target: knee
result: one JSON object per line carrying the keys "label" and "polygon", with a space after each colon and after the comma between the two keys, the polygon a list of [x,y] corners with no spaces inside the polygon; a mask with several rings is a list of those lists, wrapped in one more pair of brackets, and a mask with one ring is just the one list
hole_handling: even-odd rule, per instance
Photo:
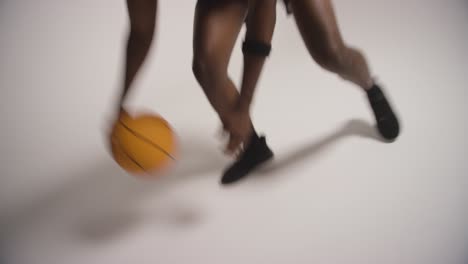
{"label": "knee", "polygon": [[344,44],[339,41],[328,40],[323,46],[315,55],[314,58],[319,65],[325,69],[336,73],[340,73],[340,72],[343,67],[346,54],[346,48]]}
{"label": "knee", "polygon": [[218,60],[216,55],[212,52],[206,51],[199,52],[195,52],[192,63],[192,70],[194,75],[197,80],[202,86],[206,83],[209,78],[213,78],[217,76],[222,71],[223,67],[219,60]]}
{"label": "knee", "polygon": [[192,63],[192,71],[197,81],[201,84],[203,83],[204,76],[205,76],[207,71],[205,66],[201,59],[197,56],[194,56]]}

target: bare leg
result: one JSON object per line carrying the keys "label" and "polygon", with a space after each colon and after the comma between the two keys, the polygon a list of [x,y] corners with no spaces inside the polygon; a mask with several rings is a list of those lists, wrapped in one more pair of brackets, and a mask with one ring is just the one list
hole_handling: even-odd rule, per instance
{"label": "bare leg", "polygon": [[366,90],[370,89],[373,83],[366,60],[362,54],[356,49],[346,46],[342,39],[337,23],[331,0],[290,0],[290,5],[300,32],[309,52],[316,62],[324,68],[341,76],[341,77],[354,83]]}
{"label": "bare leg", "polygon": [[[125,62],[124,71],[124,79],[122,83],[121,91],[114,114],[114,120],[112,125],[114,125],[119,118],[127,114],[124,108],[124,103],[133,81],[145,59],[150,48],[152,42],[155,29],[156,12],[158,0],[127,0],[127,7],[130,25],[130,30],[127,41]],[[109,135],[110,142],[110,146],[114,146],[112,142],[114,139]],[[107,133],[111,134],[112,129]]]}
{"label": "bare leg", "polygon": [[383,137],[389,140],[394,140],[399,134],[400,129],[398,120],[381,88],[374,83],[370,75],[367,63],[363,55],[358,51],[345,45],[338,28],[331,0],[290,0],[290,5],[303,39],[311,55],[322,67],[338,74],[343,78],[356,84],[366,91],[371,106],[377,123],[378,130]]}
{"label": "bare leg", "polygon": [[121,106],[129,90],[134,79],[145,60],[152,43],[155,29],[157,6],[158,0],[127,0],[128,13],[130,22],[130,31],[128,36],[125,67],[125,74],[119,106]]}
{"label": "bare leg", "polygon": [[[194,53],[193,70],[196,77],[211,104],[220,117],[225,126],[228,122],[222,118],[235,108],[239,101],[239,93],[227,73],[230,57],[235,43],[246,16],[248,8],[248,1],[244,0],[203,0],[198,2],[195,19],[194,38]],[[234,182],[245,176],[256,167],[271,158],[273,154],[266,144],[265,139],[259,139],[254,129],[250,141],[240,159],[231,166],[224,172],[221,182],[226,184]],[[248,91],[249,95],[243,98],[248,98],[249,104],[264,62],[264,57],[256,58],[257,56],[245,55],[244,60],[243,92]],[[247,27],[247,38],[268,43],[270,42],[274,24],[274,17],[268,16],[273,22],[269,23],[256,17],[250,17]],[[263,29],[259,22],[266,25],[267,29]],[[254,15],[259,10],[250,14]],[[274,4],[269,7],[275,8]]]}
{"label": "bare leg", "polygon": [[208,99],[215,110],[221,117],[226,111],[230,110],[237,100],[239,94],[234,84],[228,75],[227,70],[233,48],[244,21],[248,7],[247,1],[225,0],[200,0],[197,4],[194,27],[194,48],[193,71],[196,78],[203,89]]}

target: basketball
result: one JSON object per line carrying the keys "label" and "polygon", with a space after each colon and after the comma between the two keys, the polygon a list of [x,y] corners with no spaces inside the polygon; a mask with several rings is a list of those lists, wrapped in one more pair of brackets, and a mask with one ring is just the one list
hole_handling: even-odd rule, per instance
{"label": "basketball", "polygon": [[136,176],[150,176],[165,169],[175,161],[176,143],[176,136],[173,130],[165,119],[159,116],[152,114],[142,114],[134,116],[124,113],[114,125],[111,135],[111,146],[113,158],[119,165],[123,169],[129,173]]}

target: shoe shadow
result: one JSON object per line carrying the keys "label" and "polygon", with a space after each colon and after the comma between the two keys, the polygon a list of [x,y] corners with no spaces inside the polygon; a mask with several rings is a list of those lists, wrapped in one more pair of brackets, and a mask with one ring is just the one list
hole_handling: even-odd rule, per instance
{"label": "shoe shadow", "polygon": [[268,165],[259,170],[259,175],[265,176],[282,171],[290,167],[298,164],[307,159],[309,161],[320,154],[331,145],[345,138],[354,136],[385,142],[378,134],[375,127],[362,120],[354,119],[349,121],[348,121],[342,126],[334,132],[329,135],[310,144],[306,144],[298,149],[286,154],[285,156],[278,160],[274,160]]}
{"label": "shoe shadow", "polygon": [[[221,170],[225,161],[211,141],[207,140],[204,136],[191,136],[181,140],[180,158],[177,162],[177,166],[167,173],[156,178],[148,179],[141,179],[125,174],[111,159],[103,157],[93,164],[82,164],[78,170],[63,172],[74,174],[65,183],[57,187],[54,192],[48,194],[11,215],[1,228],[12,234],[18,232],[28,235],[41,230],[49,237],[58,237],[53,243],[104,243],[124,235],[143,224],[158,225],[168,228],[178,229],[190,227],[202,221],[203,215],[202,209],[195,200],[183,195],[179,196],[167,194],[190,181],[199,180]],[[39,243],[41,237],[30,237]]]}

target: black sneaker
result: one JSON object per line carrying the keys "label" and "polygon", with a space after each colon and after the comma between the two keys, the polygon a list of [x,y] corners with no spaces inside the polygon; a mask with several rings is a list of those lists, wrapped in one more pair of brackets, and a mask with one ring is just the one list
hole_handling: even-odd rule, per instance
{"label": "black sneaker", "polygon": [[247,148],[245,149],[240,158],[225,171],[221,179],[221,184],[228,184],[233,183],[239,180],[244,177],[260,165],[267,161],[271,159],[274,155],[270,148],[267,146],[265,137],[263,136],[258,138],[253,139]]}
{"label": "black sneaker", "polygon": [[398,137],[400,130],[399,122],[390,105],[384,94],[381,89],[378,85],[374,85],[367,93],[368,99],[374,114],[375,119],[377,123],[378,130],[381,136],[387,140],[391,141],[394,140]]}

